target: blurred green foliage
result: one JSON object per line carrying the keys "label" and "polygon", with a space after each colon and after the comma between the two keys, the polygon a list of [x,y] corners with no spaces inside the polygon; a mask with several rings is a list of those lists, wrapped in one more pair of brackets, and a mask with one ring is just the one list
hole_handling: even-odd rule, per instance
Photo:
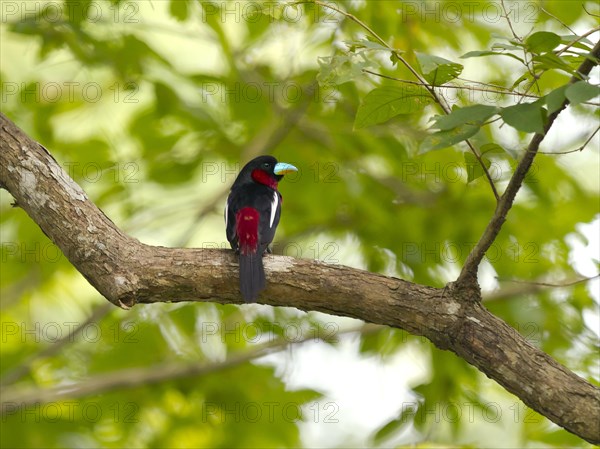
{"label": "blurred green foliage", "polygon": [[[578,104],[557,124],[540,149],[550,154],[580,147],[597,125],[597,79],[563,87],[598,34],[576,39],[597,24],[598,3],[559,1],[504,2],[490,1],[339,1],[334,4],[367,24],[430,82],[449,100],[453,113],[444,117],[425,89],[396,80],[416,81],[411,72],[353,21],[332,10],[309,3],[158,1],[149,2],[80,0],[56,2],[2,2],[2,111],[47,149],[118,226],[145,242],[167,246],[226,247],[220,207],[240,165],[259,153],[271,153],[301,169],[281,183],[285,204],[274,252],[360,267],[439,287],[454,278],[494,211],[495,201],[482,169],[462,141],[468,137],[479,150],[500,193],[533,132],[539,130],[545,117],[566,98]],[[201,304],[157,304],[107,312],[76,337],[68,334],[104,302],[20,208],[11,208],[11,195],[1,190],[2,380],[26,363],[31,368],[4,388],[67,386],[130,367],[221,361],[266,339],[290,340],[289,329],[326,338],[328,345],[346,341],[336,331],[357,323],[293,311]],[[279,363],[247,363],[212,374],[26,407],[2,417],[2,447],[295,447],[309,442],[298,430],[315,418],[311,404],[328,396],[319,383],[303,389],[288,385]],[[599,212],[597,139],[582,152],[560,155],[540,154],[480,272],[488,308],[539,347],[590,381],[598,383],[598,336],[588,325],[598,320],[597,283],[551,288],[507,282],[512,279],[558,284],[594,274],[599,261],[573,249],[584,246]],[[394,328],[359,332],[360,358],[383,365],[410,347],[428,361],[427,373],[409,385],[410,407],[398,397],[395,416],[369,428],[370,436],[349,433],[342,420],[325,432],[342,435],[336,445],[449,445],[580,446],[581,440],[550,424],[457,357]],[[473,423],[463,404],[489,414],[489,403],[501,404],[502,418]],[[279,412],[285,403],[305,412],[296,420]],[[448,405],[462,404],[462,419],[449,419]],[[56,355],[40,353],[61,339],[67,338]],[[512,440],[493,439],[508,429]],[[272,418],[266,403],[280,406]],[[250,416],[256,403],[262,417]],[[534,95],[521,101],[518,92]],[[363,382],[377,385],[377,377]]]}

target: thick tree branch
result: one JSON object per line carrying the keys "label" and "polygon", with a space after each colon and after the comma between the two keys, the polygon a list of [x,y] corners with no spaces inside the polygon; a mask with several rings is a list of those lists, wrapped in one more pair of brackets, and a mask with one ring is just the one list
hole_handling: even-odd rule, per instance
{"label": "thick tree branch", "polygon": [[[497,204],[496,209],[482,236],[468,256],[466,261],[456,282],[460,285],[468,285],[472,287],[477,286],[477,270],[486,252],[497,237],[509,211],[526,175],[529,170],[541,143],[561,111],[570,103],[566,98],[560,108],[548,116],[543,133],[535,133],[526,151],[516,168],[505,191]],[[577,82],[590,73],[593,67],[597,65],[600,58],[600,40],[589,55],[577,70],[579,75],[571,78],[570,83]]]}
{"label": "thick tree branch", "polygon": [[[275,306],[286,306],[357,318],[368,322],[396,327],[428,338],[439,348],[451,350],[522,399],[524,403],[566,429],[591,442],[600,442],[600,390],[572,372],[535,347],[504,322],[491,314],[482,306],[477,292],[451,284],[442,290],[356,269],[314,261],[281,256],[267,256],[265,262],[269,284],[259,301]],[[19,129],[5,116],[0,113],[0,182],[88,281],[112,303],[124,308],[140,303],[179,301],[212,301],[222,303],[242,303],[238,288],[238,266],[233,251],[155,247],[143,244],[120,231],[87,197],[83,191],[60,167],[48,152]]]}

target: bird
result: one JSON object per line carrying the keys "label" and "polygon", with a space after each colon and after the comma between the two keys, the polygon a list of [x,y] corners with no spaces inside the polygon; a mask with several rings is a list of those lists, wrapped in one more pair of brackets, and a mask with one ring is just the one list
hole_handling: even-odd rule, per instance
{"label": "bird", "polygon": [[246,164],[239,173],[232,186],[226,202],[224,214],[227,238],[232,249],[239,253],[239,271],[240,291],[245,302],[250,303],[256,302],[260,291],[265,288],[266,282],[262,258],[265,252],[270,251],[269,246],[273,240],[280,219],[282,198],[277,185],[284,175],[299,171],[296,167],[288,163],[278,162],[276,157],[265,155],[257,157]]}

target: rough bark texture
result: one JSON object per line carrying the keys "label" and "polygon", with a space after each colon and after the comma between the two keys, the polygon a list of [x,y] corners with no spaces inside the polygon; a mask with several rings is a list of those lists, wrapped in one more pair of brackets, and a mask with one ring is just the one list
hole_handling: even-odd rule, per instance
{"label": "rough bark texture", "polygon": [[[342,266],[281,256],[267,256],[265,264],[269,285],[258,302],[357,318],[368,322],[393,326],[428,338],[439,348],[451,350],[499,383],[530,407],[566,429],[591,442],[600,443],[600,390],[572,372],[532,345],[512,328],[486,310],[481,303],[478,290],[450,284],[443,290]],[[85,193],[60,167],[48,152],[0,113],[0,185],[11,193],[17,202],[63,252],[88,281],[113,304],[127,308],[139,303],[178,301],[210,301],[222,303],[241,303],[237,280],[238,262],[232,251],[171,248],[148,246],[124,234],[90,201]]]}

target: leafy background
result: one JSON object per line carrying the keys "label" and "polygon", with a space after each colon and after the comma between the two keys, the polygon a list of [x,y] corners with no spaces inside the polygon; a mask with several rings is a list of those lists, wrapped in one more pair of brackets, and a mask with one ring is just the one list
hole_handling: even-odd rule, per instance
{"label": "leafy background", "polygon": [[[500,193],[546,110],[566,97],[580,103],[561,115],[541,149],[548,154],[579,148],[598,125],[596,75],[570,97],[562,87],[598,32],[558,56],[557,50],[598,25],[596,2],[538,1],[505,3],[514,32],[524,39],[516,41],[498,2],[454,2],[338,1],[335,6],[358,17],[394,48],[431,83],[458,86],[440,90],[454,107],[475,107],[446,117],[420,87],[364,73],[368,70],[394,78],[415,81],[410,72],[353,21],[325,7],[269,2],[83,1],[3,2],[1,26],[2,112],[50,150],[57,160],[119,227],[144,242],[163,246],[226,247],[221,206],[240,164],[261,153],[271,153],[301,169],[280,184],[285,203],[274,252],[355,266],[438,287],[453,279],[494,211],[495,201],[481,169],[462,141],[467,136],[481,149]],[[85,281],[4,190],[0,192],[2,253],[1,258],[2,383],[5,388],[40,388],[74,384],[125,368],[188,363],[217,363],[266,341],[286,342],[278,353],[211,374],[33,406],[2,416],[2,447],[317,447],[436,445],[495,447],[586,446],[580,439],[551,424],[462,360],[398,329],[364,326],[360,321],[266,306],[222,306],[208,303],[139,305],[130,311],[114,310]],[[539,156],[480,272],[487,307],[535,344],[586,379],[598,384],[598,279],[556,289],[510,279],[563,284],[598,273],[599,156],[597,135],[582,152]],[[519,106],[520,96],[476,90],[482,86],[474,80],[535,95]],[[74,337],[68,333],[92,315],[95,320]]]}

